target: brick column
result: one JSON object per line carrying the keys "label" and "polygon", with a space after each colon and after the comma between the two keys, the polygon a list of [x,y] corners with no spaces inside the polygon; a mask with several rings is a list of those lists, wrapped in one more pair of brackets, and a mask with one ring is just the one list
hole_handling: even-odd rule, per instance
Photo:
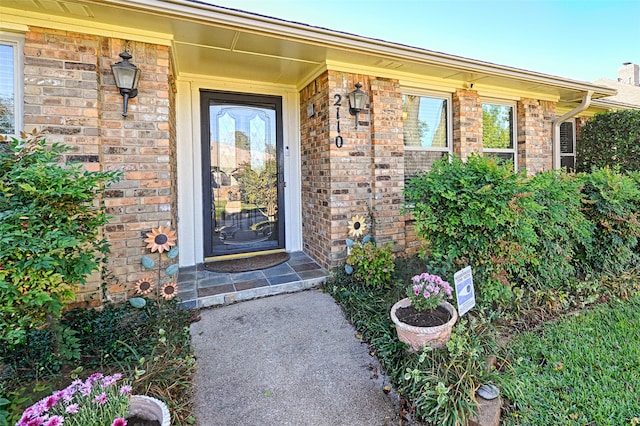
{"label": "brick column", "polygon": [[[328,75],[325,71],[300,92],[301,154],[301,190],[303,226],[303,250],[324,267],[330,267],[331,237],[331,213],[330,202],[331,190],[329,108],[329,82]],[[308,116],[306,107],[311,104],[315,112],[312,116]]]}
{"label": "brick column", "polygon": [[[327,142],[329,146],[331,179],[329,203],[330,209],[330,233],[331,243],[329,261],[331,266],[336,266],[342,263],[346,254],[345,240],[348,236],[348,221],[355,215],[363,216],[370,225],[370,217],[372,210],[372,153],[370,115],[369,104],[358,116],[358,126],[356,130],[355,117],[349,113],[348,93],[355,90],[355,85],[359,82],[363,85],[362,90],[370,95],[369,77],[363,75],[329,71],[329,110],[328,114],[330,134]],[[342,96],[340,111],[340,134],[338,131],[337,106],[334,105],[337,93]],[[339,149],[334,143],[336,136],[342,136],[344,143]]]}
{"label": "brick column", "polygon": [[458,89],[453,95],[452,101],[453,119],[453,148],[454,154],[464,160],[472,153],[482,153],[482,107],[480,98],[477,92],[469,90]]}
{"label": "brick column", "polygon": [[402,94],[397,80],[376,78],[370,80],[371,90],[371,125],[372,165],[372,206],[374,225],[373,233],[379,245],[391,241],[395,252],[403,252],[405,248],[405,222],[404,217],[400,212],[403,203],[404,171],[404,154],[402,110]]}
{"label": "brick column", "polygon": [[[335,267],[342,263],[346,254],[345,240],[348,236],[348,221],[355,215],[362,215],[373,228],[369,230],[378,243],[393,242],[396,251],[401,251],[405,248],[404,219],[399,213],[403,199],[404,168],[402,130],[402,100],[398,81],[333,71],[328,71],[301,91],[302,197],[304,222],[303,239],[304,251],[326,267]],[[359,115],[357,131],[354,116],[349,114],[348,93],[354,90],[357,82],[363,83],[362,90],[369,94],[369,105]],[[338,128],[336,95],[341,95],[340,116],[340,134]],[[307,108],[311,102],[314,106],[314,116],[308,117]],[[341,136],[344,144],[340,148],[335,145],[336,136]]]}
{"label": "brick column", "polygon": [[552,169],[552,122],[555,117],[555,103],[547,101],[541,101],[533,99],[523,98],[517,103],[517,134],[518,168],[525,168],[528,174],[533,174]]}

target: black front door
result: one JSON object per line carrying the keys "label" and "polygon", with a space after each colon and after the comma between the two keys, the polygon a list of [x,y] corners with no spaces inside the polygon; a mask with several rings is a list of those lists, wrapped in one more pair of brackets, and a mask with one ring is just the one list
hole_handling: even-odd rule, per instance
{"label": "black front door", "polygon": [[204,209],[204,259],[232,255],[257,253],[274,250],[284,249],[284,200],[283,161],[282,102],[281,97],[223,92],[201,91],[202,131],[202,150]]}

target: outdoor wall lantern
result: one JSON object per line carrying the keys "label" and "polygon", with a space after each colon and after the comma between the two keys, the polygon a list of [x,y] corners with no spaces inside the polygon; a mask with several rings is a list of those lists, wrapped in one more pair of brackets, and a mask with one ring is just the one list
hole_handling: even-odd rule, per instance
{"label": "outdoor wall lantern", "polygon": [[356,129],[358,128],[358,113],[363,110],[365,106],[368,99],[368,95],[361,90],[362,84],[358,82],[355,84],[356,89],[348,94],[349,100],[349,112],[353,115],[355,115],[355,119]]}
{"label": "outdoor wall lantern", "polygon": [[132,57],[126,50],[119,55],[123,60],[110,66],[112,70],[115,79],[115,83],[124,99],[123,100],[123,111],[122,116],[127,118],[128,100],[137,96],[138,92],[137,88],[140,75],[140,69],[129,62]]}

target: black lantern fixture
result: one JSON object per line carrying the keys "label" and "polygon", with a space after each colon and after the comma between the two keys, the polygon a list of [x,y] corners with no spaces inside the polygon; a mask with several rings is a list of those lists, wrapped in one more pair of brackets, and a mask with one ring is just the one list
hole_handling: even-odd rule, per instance
{"label": "black lantern fixture", "polygon": [[128,100],[137,96],[138,92],[137,88],[140,75],[140,69],[129,62],[132,57],[126,50],[119,55],[123,60],[110,66],[112,70],[115,79],[115,83],[124,99],[122,116],[127,118]]}
{"label": "black lantern fixture", "polygon": [[367,101],[368,100],[368,96],[365,92],[361,90],[362,84],[358,82],[355,86],[356,89],[348,94],[350,107],[349,112],[353,115],[355,115],[355,119],[356,129],[358,128],[358,113],[364,109]]}

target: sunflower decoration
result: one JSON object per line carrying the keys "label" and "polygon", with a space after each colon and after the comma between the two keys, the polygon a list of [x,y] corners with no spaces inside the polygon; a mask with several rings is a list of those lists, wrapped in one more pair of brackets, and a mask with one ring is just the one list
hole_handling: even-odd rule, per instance
{"label": "sunflower decoration", "polygon": [[164,251],[169,251],[171,247],[176,245],[176,233],[169,227],[164,227],[160,226],[159,228],[152,228],[152,232],[146,234],[148,238],[143,241],[148,245],[145,247],[151,249],[151,252],[159,251],[157,252],[161,253]]}
{"label": "sunflower decoration", "polygon": [[135,287],[136,292],[141,295],[146,295],[150,293],[153,289],[154,287],[154,281],[150,278],[146,277],[148,278],[143,278],[137,281]]}
{"label": "sunflower decoration", "polygon": [[174,298],[177,294],[178,290],[178,286],[175,282],[170,282],[165,284],[161,287],[160,294],[165,300],[169,300]]}
{"label": "sunflower decoration", "polygon": [[362,216],[358,215],[354,215],[348,223],[348,230],[349,236],[356,238],[363,235],[367,228],[367,224]]}

